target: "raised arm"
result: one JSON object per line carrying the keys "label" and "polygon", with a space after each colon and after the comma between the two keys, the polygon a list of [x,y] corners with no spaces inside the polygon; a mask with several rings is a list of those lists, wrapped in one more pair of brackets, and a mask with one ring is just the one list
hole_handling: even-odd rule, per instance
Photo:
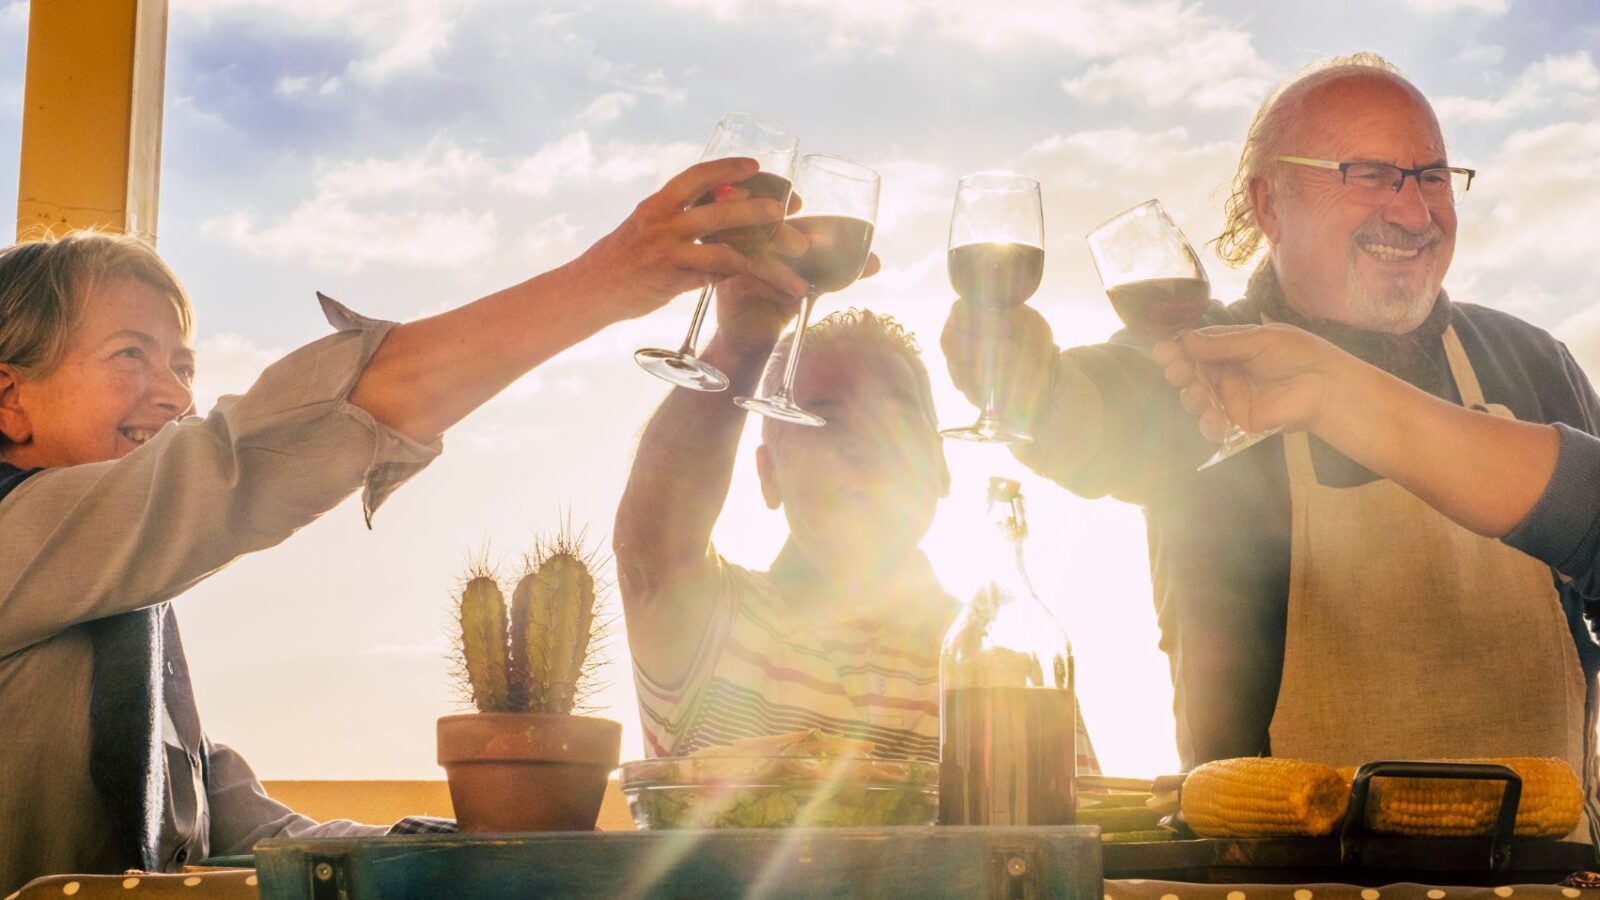
{"label": "raised arm", "polygon": [[768,259],[757,264],[757,273],[725,281],[717,287],[718,328],[701,357],[730,377],[730,389],[718,394],[674,388],[652,417],[642,436],[616,518],[613,547],[631,648],[635,661],[655,682],[675,684],[690,668],[719,594],[717,562],[710,555],[710,535],[726,499],[739,440],[748,414],[731,402],[732,395],[753,395],[766,361],[785,324],[795,316],[805,284],[781,264]]}
{"label": "raised arm", "polygon": [[732,227],[777,221],[785,210],[776,200],[745,199],[684,208],[712,187],[745,179],[757,170],[754,160],[735,158],[700,163],[679,174],[655,194],[641,202],[629,218],[573,262],[450,311],[396,327],[367,366],[350,397],[351,403],[373,414],[378,421],[416,440],[432,439],[540,363],[615,321],[645,315],[679,294],[704,284],[708,278],[733,276],[747,271],[747,259],[725,244],[696,242],[701,236]]}
{"label": "raised arm", "polygon": [[[246,394],[223,398],[207,417],[171,423],[143,446],[119,459],[49,468],[25,480],[0,507],[0,656],[27,647],[77,623],[169,600],[240,555],[275,545],[363,486],[367,512],[438,453],[437,434],[528,369],[613,320],[645,312],[718,272],[745,271],[745,259],[727,246],[695,244],[698,235],[744,223],[776,220],[783,211],[770,201],[724,202],[684,212],[679,202],[707,186],[745,177],[755,168],[747,159],[696,165],[643,203],[629,220],[571,265],[449,312],[405,326],[363,319],[328,301],[324,306],[339,333],[310,344],[269,366]],[[786,228],[779,241],[801,239]]]}
{"label": "raised arm", "polygon": [[1233,418],[1247,431],[1275,427],[1311,432],[1373,471],[1397,483],[1461,525],[1486,536],[1503,537],[1527,518],[1551,482],[1562,443],[1556,427],[1492,416],[1439,399],[1353,357],[1324,340],[1292,326],[1276,325],[1204,329],[1157,348],[1157,360],[1165,365],[1167,381],[1182,387],[1185,406],[1200,414],[1202,430],[1215,439],[1225,426],[1189,360],[1198,360]]}

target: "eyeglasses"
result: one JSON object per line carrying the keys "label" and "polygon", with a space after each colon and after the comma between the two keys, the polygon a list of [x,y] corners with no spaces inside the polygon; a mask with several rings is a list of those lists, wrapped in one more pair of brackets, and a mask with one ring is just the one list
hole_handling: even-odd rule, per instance
{"label": "eyeglasses", "polygon": [[1425,204],[1435,207],[1453,207],[1459,196],[1469,190],[1476,173],[1473,169],[1453,167],[1404,168],[1388,164],[1369,162],[1337,162],[1285,155],[1274,156],[1276,161],[1339,172],[1343,184],[1364,201],[1377,205],[1385,204],[1391,195],[1401,191],[1408,176],[1415,180]]}

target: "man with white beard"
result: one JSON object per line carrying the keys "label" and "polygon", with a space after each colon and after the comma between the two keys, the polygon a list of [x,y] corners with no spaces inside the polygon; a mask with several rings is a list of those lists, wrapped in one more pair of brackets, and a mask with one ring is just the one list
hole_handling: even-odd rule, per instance
{"label": "man with white beard", "polygon": [[[1381,477],[1364,441],[1338,441],[1290,420],[1286,432],[1202,472],[1195,468],[1211,452],[1169,381],[1181,385],[1192,410],[1203,402],[1186,354],[1213,338],[1202,332],[1156,350],[1124,333],[1105,344],[1058,351],[1041,316],[1026,306],[1009,311],[998,375],[1004,410],[1036,440],[1014,449],[1019,459],[1078,494],[1118,496],[1145,508],[1162,645],[1171,660],[1180,755],[1185,768],[1218,758],[1271,755],[1350,765],[1386,758],[1559,757],[1585,773],[1587,701],[1600,660],[1584,607],[1600,593],[1594,575],[1598,526],[1592,509],[1574,509],[1600,497],[1593,452],[1600,400],[1564,346],[1540,329],[1493,309],[1451,301],[1440,287],[1453,257],[1458,211],[1474,173],[1450,167],[1438,122],[1423,95],[1382,59],[1366,54],[1329,61],[1295,78],[1266,99],[1247,137],[1217,252],[1238,266],[1265,252],[1241,301],[1210,307],[1200,326],[1272,325],[1202,358],[1238,368],[1272,343],[1279,386],[1298,376],[1285,352],[1337,346],[1425,402],[1527,424],[1544,476],[1519,508],[1527,515],[1498,524],[1467,521],[1418,482]],[[1431,438],[1441,433],[1375,403],[1364,408],[1395,436],[1387,453],[1499,488],[1494,469],[1453,468],[1478,448]],[[958,302],[943,337],[952,377],[970,398],[981,394],[979,312]],[[1223,395],[1252,426],[1250,395],[1237,381]]]}

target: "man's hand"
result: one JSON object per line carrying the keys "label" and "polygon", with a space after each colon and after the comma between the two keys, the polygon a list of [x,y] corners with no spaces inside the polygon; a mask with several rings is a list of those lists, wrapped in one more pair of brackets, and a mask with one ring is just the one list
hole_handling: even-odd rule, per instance
{"label": "man's hand", "polygon": [[998,409],[1003,419],[1030,431],[1049,404],[1058,352],[1048,324],[1039,313],[1024,304],[1003,312],[980,308],[960,299],[953,306],[940,340],[952,380],[972,404],[980,406],[988,399],[989,386],[994,383]]}
{"label": "man's hand", "polygon": [[[606,306],[607,320],[637,317],[652,311],[674,297],[718,279],[749,274],[755,262],[726,244],[698,242],[706,235],[737,227],[778,223],[786,213],[781,202],[767,199],[751,199],[739,191],[724,191],[716,202],[690,207],[709,190],[748,179],[759,170],[756,161],[745,158],[729,158],[699,163],[685,170],[640,204],[623,223],[584,252],[569,268],[582,281],[585,292]],[[803,237],[791,228],[779,224],[773,243],[781,252],[803,247]],[[768,271],[766,275],[783,282],[782,274]]]}
{"label": "man's hand", "polygon": [[1231,422],[1248,431],[1282,428],[1293,431],[1316,431],[1332,404],[1340,398],[1350,367],[1361,363],[1320,337],[1286,324],[1207,327],[1157,344],[1152,351],[1168,382],[1180,389],[1183,406],[1199,417],[1201,430],[1210,440],[1219,441]]}
{"label": "man's hand", "polygon": [[[788,233],[798,239],[798,245],[791,243],[787,235],[773,242],[772,252],[752,260],[748,272],[717,283],[716,291],[717,311],[716,340],[734,354],[768,354],[787,326],[798,315],[801,299],[808,286],[785,262],[785,258],[795,258],[805,253],[807,237],[794,230],[785,228]],[[861,277],[865,278],[880,270],[880,262],[876,254],[870,254]]]}

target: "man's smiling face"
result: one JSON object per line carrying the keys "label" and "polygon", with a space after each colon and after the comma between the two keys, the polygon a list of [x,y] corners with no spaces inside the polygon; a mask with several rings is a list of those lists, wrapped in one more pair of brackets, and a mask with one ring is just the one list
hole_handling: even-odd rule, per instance
{"label": "man's smiling face", "polygon": [[[1272,248],[1272,260],[1290,306],[1310,318],[1337,321],[1374,331],[1405,333],[1417,327],[1431,310],[1453,255],[1457,219],[1453,206],[1425,204],[1414,178],[1407,177],[1399,193],[1385,191],[1376,201],[1341,182],[1339,173],[1278,162],[1278,179],[1268,179],[1258,197],[1258,215]],[[1380,162],[1406,168],[1447,165],[1443,140],[1430,106],[1410,85],[1382,72],[1355,74],[1309,88],[1279,149],[1284,154],[1341,162]]]}

